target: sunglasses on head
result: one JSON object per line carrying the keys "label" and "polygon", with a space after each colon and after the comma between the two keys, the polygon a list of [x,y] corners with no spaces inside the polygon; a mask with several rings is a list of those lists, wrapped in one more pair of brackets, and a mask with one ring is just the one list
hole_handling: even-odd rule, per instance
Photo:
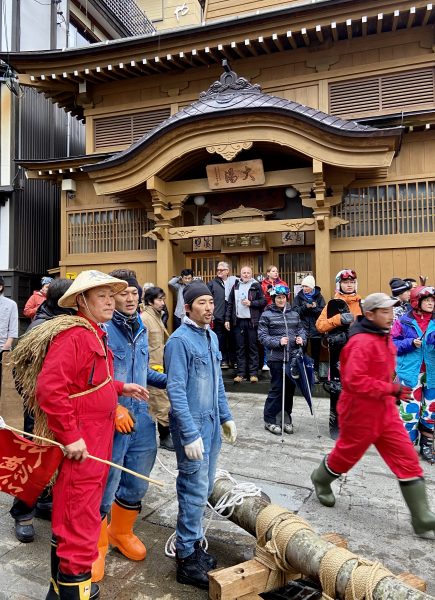
{"label": "sunglasses on head", "polygon": [[435,297],[435,288],[433,287],[427,286],[420,290],[418,295],[419,295],[420,298],[428,297],[432,297],[431,296]]}

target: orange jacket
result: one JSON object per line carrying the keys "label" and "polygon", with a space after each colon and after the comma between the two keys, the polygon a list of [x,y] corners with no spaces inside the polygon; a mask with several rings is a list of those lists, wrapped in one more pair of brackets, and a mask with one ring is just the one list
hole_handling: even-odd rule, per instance
{"label": "orange jacket", "polygon": [[[321,333],[327,333],[340,326],[341,324],[341,315],[337,314],[330,318],[327,318],[327,306],[326,304],[320,315],[316,322],[316,328]],[[362,314],[360,302],[361,302],[361,297],[355,293],[355,295],[343,294],[339,292],[336,292],[334,298],[344,300],[347,304],[351,313],[356,317]]]}

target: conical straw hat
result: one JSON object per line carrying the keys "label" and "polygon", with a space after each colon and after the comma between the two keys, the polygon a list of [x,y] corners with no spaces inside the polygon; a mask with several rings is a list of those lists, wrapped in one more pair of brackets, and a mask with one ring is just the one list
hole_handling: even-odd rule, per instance
{"label": "conical straw hat", "polygon": [[69,288],[59,300],[58,303],[59,307],[76,309],[78,308],[76,299],[78,295],[91,289],[98,287],[107,286],[111,287],[113,293],[117,294],[128,287],[128,282],[116,278],[96,270],[87,270],[80,273]]}

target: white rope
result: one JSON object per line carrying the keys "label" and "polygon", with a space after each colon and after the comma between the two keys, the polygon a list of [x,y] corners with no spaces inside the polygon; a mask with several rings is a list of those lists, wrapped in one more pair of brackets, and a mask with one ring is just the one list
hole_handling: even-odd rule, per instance
{"label": "white rope", "polygon": [[[261,489],[254,484],[249,482],[238,483],[227,470],[217,469],[215,479],[215,483],[219,480],[225,479],[230,481],[233,485],[232,489],[221,496],[214,507],[207,501],[207,505],[212,512],[204,529],[204,536],[201,542],[203,548],[206,552],[208,548],[208,542],[206,537],[206,533],[213,519],[214,514],[224,517],[228,519],[232,514],[235,507],[241,505],[246,497],[261,496]],[[165,555],[175,559],[176,551],[176,532],[173,532],[165,544]],[[161,466],[171,474],[177,476],[164,466],[159,458],[158,460]]]}

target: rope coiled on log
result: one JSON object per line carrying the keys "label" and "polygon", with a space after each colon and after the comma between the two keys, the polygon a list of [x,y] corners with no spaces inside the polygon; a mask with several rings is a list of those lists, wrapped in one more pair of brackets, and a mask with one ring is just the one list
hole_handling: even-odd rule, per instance
{"label": "rope coiled on log", "polygon": [[[289,543],[296,534],[303,530],[313,531],[312,527],[302,518],[276,505],[272,504],[261,511],[257,517],[256,526],[257,544],[255,550],[256,559],[270,569],[270,573],[266,586],[266,591],[279,588],[286,584],[289,579],[293,579],[301,575],[286,559],[286,550]],[[355,561],[345,592],[345,600],[373,600],[373,592],[380,581],[386,577],[394,577],[394,575],[381,564],[364,559],[343,548],[332,546],[323,556],[320,565],[319,574],[324,600],[334,600],[337,596],[337,577],[343,566],[350,560]],[[266,535],[270,530],[270,540],[266,541]]]}
{"label": "rope coiled on log", "polygon": [[[256,532],[257,542],[255,550],[255,555],[258,561],[266,566],[270,569],[270,573],[266,586],[267,591],[283,586],[289,579],[297,577],[300,573],[287,561],[286,554],[286,549],[288,544],[295,534],[302,530],[308,530],[312,531],[312,527],[302,518],[274,504],[271,504],[261,511],[257,518],[256,525]],[[266,534],[272,528],[270,541],[266,541]]]}

